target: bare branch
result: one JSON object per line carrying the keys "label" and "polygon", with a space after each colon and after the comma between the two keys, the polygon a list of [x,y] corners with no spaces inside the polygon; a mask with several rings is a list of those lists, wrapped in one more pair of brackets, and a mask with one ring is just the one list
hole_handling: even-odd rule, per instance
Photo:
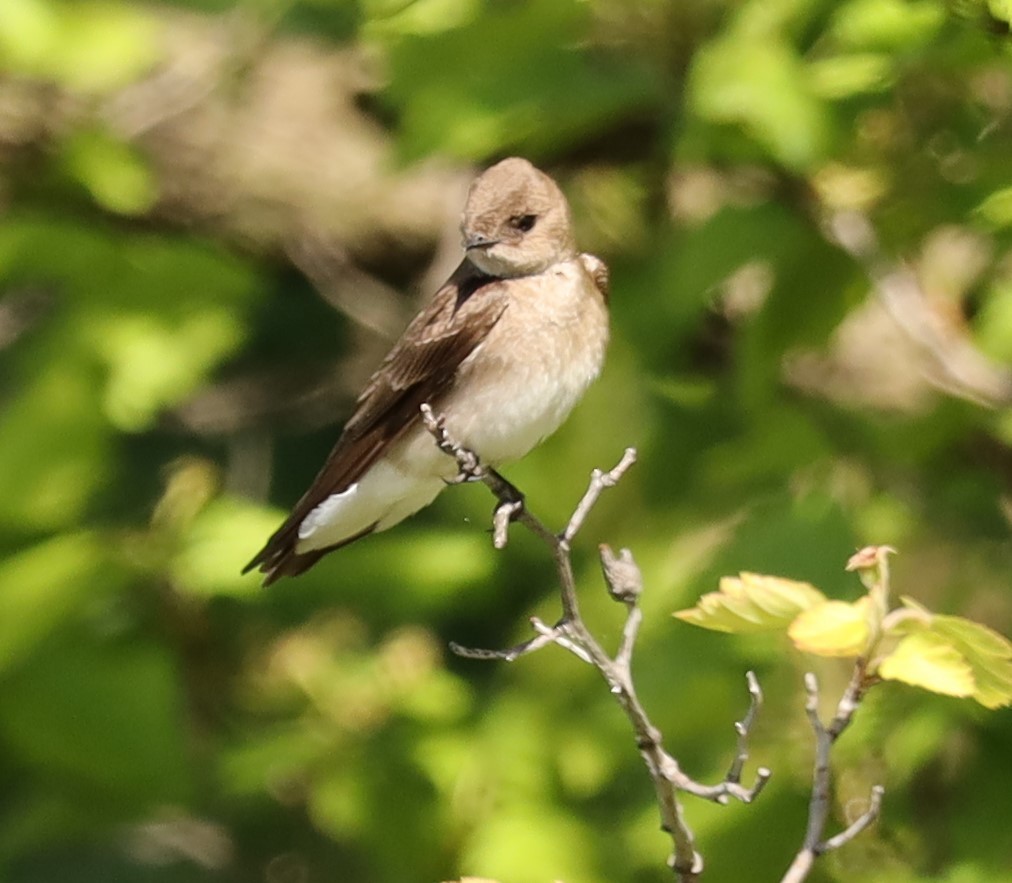
{"label": "bare branch", "polygon": [[756,677],[749,672],[750,707],[743,720],[736,725],[738,740],[736,755],[725,781],[711,787],[697,782],[683,772],[676,760],[663,748],[661,732],[652,724],[636,693],[631,672],[632,654],[643,614],[637,602],[642,590],[642,575],[629,549],[621,549],[617,555],[606,545],[599,546],[603,573],[609,596],[626,607],[626,617],[619,646],[614,656],[609,656],[580,617],[569,546],[604,490],[614,486],[637,459],[634,448],[627,449],[615,467],[608,471],[595,470],[586,491],[561,534],[553,533],[525,507],[523,494],[498,473],[482,464],[475,454],[456,443],[447,432],[445,421],[426,404],[421,407],[423,422],[441,450],[457,461],[460,481],[483,481],[499,501],[493,516],[495,547],[505,547],[509,522],[516,519],[540,538],[551,550],[559,580],[562,618],[552,627],[535,617],[530,622],[537,635],[527,641],[506,650],[473,649],[451,644],[452,652],[470,658],[512,661],[549,644],[558,645],[597,669],[631,724],[639,752],[654,785],[663,830],[672,838],[673,852],[668,863],[680,883],[696,883],[703,871],[703,859],[696,849],[693,835],[685,820],[678,792],[687,792],[722,804],[732,797],[748,804],[769,780],[770,771],[760,768],[754,787],[745,789],[739,781],[747,755],[747,739],[763,698]]}
{"label": "bare branch", "polygon": [[881,785],[874,785],[871,791],[868,809],[843,831],[822,843],[819,852],[822,853],[834,850],[848,843],[865,830],[878,816],[880,812],[884,789]]}
{"label": "bare branch", "polygon": [[580,529],[587,516],[597,501],[604,489],[614,487],[623,475],[636,462],[636,449],[627,447],[620,461],[613,469],[606,473],[596,469],[593,471],[590,485],[574,511],[572,516],[562,536],[565,542],[571,541]]}
{"label": "bare branch", "polygon": [[493,544],[495,549],[499,550],[504,549],[508,541],[508,530],[509,524],[521,509],[524,503],[520,500],[502,502],[496,507],[493,517]]}
{"label": "bare branch", "polygon": [[830,810],[831,788],[830,752],[835,741],[849,725],[869,684],[865,660],[859,658],[847,689],[837,705],[836,713],[828,726],[824,725],[819,715],[819,687],[815,674],[809,673],[805,675],[806,712],[815,735],[816,747],[813,771],[813,783],[806,834],[802,846],[780,883],[800,883],[807,878],[816,858],[849,842],[871,824],[879,814],[884,789],[878,785],[873,788],[869,809],[843,832],[828,839],[823,839]]}
{"label": "bare branch", "polygon": [[[738,738],[736,755],[725,778],[728,783],[740,783],[741,775],[744,765],[748,758],[748,740],[763,700],[763,695],[757,677],[753,671],[747,671],[746,676],[747,685],[750,698],[750,706],[744,718],[739,722],[735,722],[735,728]],[[757,771],[758,779],[752,797],[765,785],[771,774],[767,768],[762,767]]]}

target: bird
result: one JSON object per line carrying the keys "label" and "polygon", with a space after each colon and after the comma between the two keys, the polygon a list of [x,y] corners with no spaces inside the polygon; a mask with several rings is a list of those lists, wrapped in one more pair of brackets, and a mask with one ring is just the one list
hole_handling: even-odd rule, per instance
{"label": "bird", "polygon": [[421,405],[427,404],[444,419],[448,436],[493,468],[520,459],[559,427],[602,369],[609,336],[608,269],[601,259],[577,250],[569,204],[555,181],[524,158],[510,157],[491,166],[473,181],[468,191],[460,225],[464,255],[460,264],[410,324],[366,384],[330,455],[304,495],[242,573],[258,568],[267,586],[283,576],[300,575],[330,552],[396,524],[431,503],[457,472],[455,460],[440,450],[422,422]]}

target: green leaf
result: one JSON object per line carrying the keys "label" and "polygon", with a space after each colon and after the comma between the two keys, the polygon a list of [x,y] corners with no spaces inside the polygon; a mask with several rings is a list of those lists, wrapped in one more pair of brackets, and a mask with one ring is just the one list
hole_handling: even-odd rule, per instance
{"label": "green leaf", "polygon": [[905,634],[911,637],[927,635],[929,640],[939,645],[946,645],[959,655],[971,673],[973,682],[972,697],[987,708],[996,708],[1012,704],[1012,642],[992,629],[967,619],[949,615],[934,614],[912,599],[904,596],[901,600],[905,607],[915,612],[916,618],[903,618],[889,631],[894,634]]}
{"label": "green leaf", "polygon": [[159,44],[156,26],[149,13],[135,4],[104,2],[82,2],[78,1],[67,7],[60,59],[55,60],[57,70],[67,85],[80,91],[104,92],[129,83],[153,67],[159,56]]}
{"label": "green leaf", "polygon": [[85,92],[105,92],[132,81],[151,68],[158,58],[158,43],[155,26],[149,14],[127,3],[78,1],[68,3],[45,2],[41,0],[4,0],[0,5],[0,62],[28,75],[55,80],[73,89]]}
{"label": "green leaf", "polygon": [[[540,0],[521,4],[494,4],[488,12],[465,26],[412,39],[396,40],[388,47],[391,80],[385,96],[399,110],[400,153],[406,159],[415,159],[439,151],[474,159],[520,149],[527,155],[560,151],[592,134],[608,130],[624,118],[641,116],[661,100],[659,86],[646,67],[634,59],[593,58],[581,48],[589,23],[590,5],[573,0]],[[447,70],[460,71],[459,76],[447,76]]]}
{"label": "green leaf", "polygon": [[811,90],[811,82],[798,56],[787,43],[776,37],[760,40],[749,34],[732,34],[706,46],[697,53],[689,82],[689,103],[695,113],[710,122],[740,125],[778,161],[789,168],[800,171],[807,169],[823,158],[828,142],[829,120],[826,109]]}
{"label": "green leaf", "polygon": [[880,91],[888,87],[893,68],[893,60],[886,55],[874,53],[860,53],[856,54],[836,56],[815,61],[807,66],[813,92],[825,98],[834,99],[846,98],[859,94]]}
{"label": "green leaf", "polygon": [[0,673],[29,655],[40,642],[64,621],[91,601],[107,594],[123,581],[124,573],[110,559],[108,538],[92,533],[73,533],[53,538],[7,558],[0,565]]}
{"label": "green leaf", "polygon": [[800,650],[820,656],[835,657],[857,657],[866,652],[871,634],[868,622],[870,600],[867,596],[853,603],[838,601],[827,601],[800,614],[791,625],[788,631],[789,637]]}
{"label": "green leaf", "polygon": [[78,639],[49,648],[0,684],[0,729],[5,755],[33,768],[36,776],[58,779],[62,784],[85,790],[94,804],[112,800],[122,803],[137,801],[146,808],[156,802],[185,800],[190,785],[182,724],[183,705],[176,662],[157,645],[110,642],[100,647]]}
{"label": "green leaf", "polygon": [[4,66],[30,74],[38,73],[48,58],[55,56],[60,33],[60,21],[56,10],[43,0],[5,0],[0,6],[0,61]]}
{"label": "green leaf", "polygon": [[1012,24],[1012,0],[987,0],[987,5],[990,15],[998,21]]}
{"label": "green leaf", "polygon": [[147,165],[135,149],[99,129],[76,133],[65,144],[64,163],[68,172],[84,186],[101,206],[117,214],[129,215],[140,214],[149,210],[157,199],[157,184]]}
{"label": "green leaf", "polygon": [[846,46],[892,50],[912,49],[924,44],[933,38],[944,24],[947,9],[937,0],[852,0],[838,8],[834,16],[831,33],[841,43]]}
{"label": "green leaf", "polygon": [[161,409],[180,401],[197,387],[209,370],[235,349],[242,340],[243,328],[229,310],[208,304],[183,317],[160,318],[150,314],[107,314],[95,317],[86,330],[111,370],[103,404],[111,423],[124,430],[136,431],[150,427]]}
{"label": "green leaf", "polygon": [[224,498],[213,501],[197,517],[183,539],[170,567],[174,583],[183,591],[199,595],[254,595],[259,593],[262,576],[256,573],[241,574],[241,569],[277,527],[282,517],[280,513],[272,512],[235,499]]}
{"label": "green leaf", "polygon": [[367,20],[362,29],[363,36],[386,38],[409,35],[420,35],[437,33],[466,25],[476,17],[481,9],[479,0],[415,0],[409,3],[402,0],[364,0],[362,6]]}
{"label": "green leaf", "polygon": [[988,195],[976,208],[976,213],[989,225],[994,228],[1003,229],[1012,226],[1012,187],[1007,187],[995,191]]}
{"label": "green leaf", "polygon": [[77,523],[93,495],[107,479],[111,468],[107,456],[110,444],[109,432],[98,406],[95,385],[81,360],[70,358],[63,361],[54,359],[43,366],[41,372],[23,387],[18,398],[8,403],[0,418],[0,524],[16,525],[22,530],[53,530]]}
{"label": "green leaf", "polygon": [[944,615],[935,615],[932,625],[932,631],[944,637],[961,653],[972,670],[976,686],[972,697],[987,708],[996,708],[1012,704],[1012,643],[1000,634],[980,624],[959,617]]}
{"label": "green leaf", "polygon": [[[999,277],[993,283],[973,320],[975,345],[985,354],[996,360],[1012,363],[1012,278],[1008,277],[1003,279]],[[1010,223],[1012,223],[1012,190],[1010,190]]]}
{"label": "green leaf", "polygon": [[877,674],[886,680],[896,680],[940,694],[961,697],[972,696],[976,688],[972,669],[963,656],[943,637],[927,631],[923,631],[903,638],[894,650],[878,665]]}
{"label": "green leaf", "polygon": [[744,633],[766,631],[784,627],[801,612],[825,601],[825,597],[810,584],[786,579],[743,572],[737,577],[721,578],[719,591],[703,595],[695,607],[674,613],[675,617],[704,628],[731,633]]}

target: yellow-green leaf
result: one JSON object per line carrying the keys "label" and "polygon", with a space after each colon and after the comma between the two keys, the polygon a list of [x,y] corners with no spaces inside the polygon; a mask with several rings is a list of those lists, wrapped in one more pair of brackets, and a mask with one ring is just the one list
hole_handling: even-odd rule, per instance
{"label": "yellow-green leaf", "polygon": [[824,103],[813,94],[810,79],[793,46],[775,35],[760,40],[748,33],[732,33],[709,43],[696,53],[689,81],[689,106],[694,113],[708,122],[740,126],[779,162],[793,169],[806,169],[824,158],[828,141],[829,120]]}
{"label": "yellow-green leaf", "polygon": [[831,99],[845,98],[858,94],[883,90],[888,86],[893,64],[889,56],[883,53],[858,53],[820,59],[807,65],[807,71],[810,78],[812,91],[821,96]]}
{"label": "yellow-green leaf", "polygon": [[208,372],[238,346],[243,336],[243,330],[235,315],[224,307],[209,305],[192,311],[182,319],[163,317],[137,312],[98,316],[86,330],[109,367],[109,378],[105,393],[105,414],[115,426],[126,431],[140,431],[146,429],[155,421],[160,410],[181,400],[200,383]]}
{"label": "yellow-green leaf", "polygon": [[39,644],[65,620],[80,612],[92,600],[121,586],[125,575],[110,557],[107,539],[96,533],[80,532],[59,535],[6,557],[0,565],[0,664],[0,672],[4,672],[37,648]]}
{"label": "yellow-green leaf", "polygon": [[977,206],[976,211],[987,223],[996,228],[1004,228],[1012,225],[1012,187],[1007,187],[993,192]]}
{"label": "yellow-green leaf", "polygon": [[1012,642],[997,632],[981,624],[956,616],[932,614],[929,610],[908,597],[902,597],[901,601],[905,607],[916,613],[917,619],[901,619],[889,631],[893,634],[928,634],[932,639],[947,644],[963,658],[971,670],[975,686],[971,697],[987,708],[996,708],[1012,704]]}
{"label": "yellow-green leaf", "polygon": [[945,695],[964,697],[974,695],[976,687],[973,671],[964,656],[943,637],[928,631],[910,635],[900,641],[895,650],[879,665],[877,673],[884,679],[899,681]]}
{"label": "yellow-green leaf", "polygon": [[117,214],[130,215],[140,214],[149,210],[157,199],[157,183],[147,164],[133,147],[100,130],[85,130],[77,133],[68,139],[64,147],[64,164],[69,174],[82,184],[102,207]]}
{"label": "yellow-green leaf", "polygon": [[277,526],[278,514],[231,498],[220,498],[207,505],[191,523],[170,566],[173,581],[180,591],[196,595],[258,595],[260,588],[260,574],[242,574],[241,569],[263,541]]}
{"label": "yellow-green leaf", "polygon": [[949,638],[967,655],[993,656],[1004,659],[1012,659],[1012,642],[999,633],[983,625],[961,617],[935,614],[932,621],[932,630]]}
{"label": "yellow-green leaf", "polygon": [[1012,643],[998,633],[980,624],[955,616],[935,615],[930,631],[946,639],[965,659],[972,671],[975,684],[973,698],[985,707],[996,708],[1012,704]]}
{"label": "yellow-green leaf", "polygon": [[827,601],[800,614],[793,622],[788,630],[789,637],[800,650],[820,656],[841,657],[858,657],[866,651],[871,634],[868,623],[869,598],[865,597],[853,603],[838,601]]}
{"label": "yellow-green leaf", "polygon": [[725,577],[720,580],[719,591],[703,595],[695,607],[676,612],[675,616],[694,625],[714,630],[732,633],[746,633],[772,630],[785,627],[802,611],[824,602],[826,596],[808,583],[744,572],[737,577]]}

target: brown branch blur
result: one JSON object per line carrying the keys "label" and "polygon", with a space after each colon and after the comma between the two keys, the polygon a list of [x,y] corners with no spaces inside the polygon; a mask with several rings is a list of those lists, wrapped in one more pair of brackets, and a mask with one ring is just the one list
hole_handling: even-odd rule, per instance
{"label": "brown branch blur", "polygon": [[260,254],[284,255],[308,233],[317,241],[337,243],[357,261],[388,260],[391,244],[420,255],[432,252],[455,222],[461,195],[471,175],[468,170],[435,160],[396,171],[392,137],[377,120],[361,109],[362,98],[379,89],[382,81],[367,53],[355,47],[336,47],[305,37],[272,32],[256,11],[242,7],[217,17],[152,6],[145,12],[158,22],[160,60],[146,76],[105,94],[84,97],[59,84],[0,74],[0,173],[26,159],[50,152],[70,133],[100,127],[137,149],[148,163],[158,188],[158,201],[137,219],[199,229]]}
{"label": "brown branch blur", "polygon": [[877,301],[919,355],[922,374],[931,385],[946,393],[990,408],[1012,404],[1012,369],[987,357],[975,347],[969,335],[933,306],[914,270],[901,261],[891,260],[884,254],[876,231],[868,217],[856,211],[839,211],[828,216],[825,222],[826,235],[861,266],[873,286]]}

